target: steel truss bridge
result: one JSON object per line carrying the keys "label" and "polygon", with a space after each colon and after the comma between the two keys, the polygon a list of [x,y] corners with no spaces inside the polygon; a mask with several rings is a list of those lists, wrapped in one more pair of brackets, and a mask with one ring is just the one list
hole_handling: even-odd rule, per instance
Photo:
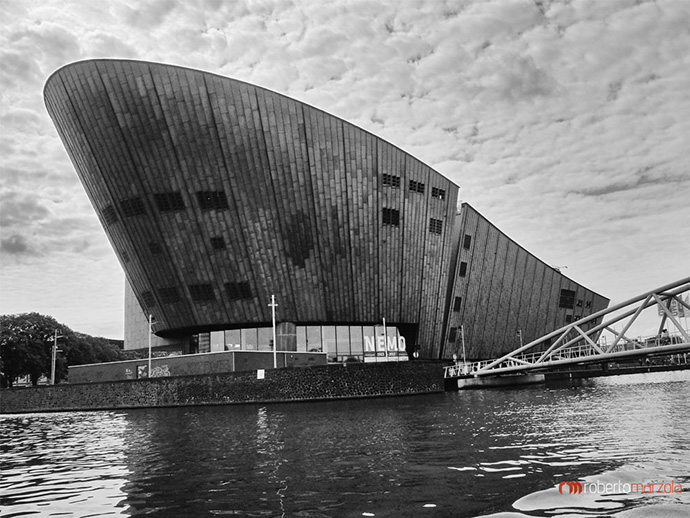
{"label": "steel truss bridge", "polygon": [[[459,362],[445,368],[445,378],[494,376],[506,374],[518,374],[533,371],[546,370],[576,364],[599,363],[631,359],[653,355],[669,355],[687,353],[690,349],[690,334],[681,324],[681,315],[690,316],[690,306],[683,296],[690,288],[690,276],[643,294],[569,324],[523,346],[497,359],[468,363]],[[651,338],[630,338],[626,333],[644,310],[655,306],[662,317],[657,335]],[[602,334],[606,330],[614,336],[612,342],[608,344]],[[614,330],[613,325],[621,323],[621,331]]]}

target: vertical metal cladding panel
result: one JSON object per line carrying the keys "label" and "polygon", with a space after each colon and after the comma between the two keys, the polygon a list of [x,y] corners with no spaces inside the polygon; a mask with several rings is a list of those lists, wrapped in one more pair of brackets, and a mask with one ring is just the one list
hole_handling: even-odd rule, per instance
{"label": "vertical metal cladding panel", "polygon": [[[220,227],[223,231],[223,236],[227,241],[228,251],[222,253],[222,274],[218,280],[221,284],[228,283],[249,282],[254,285],[254,274],[251,260],[247,253],[248,247],[245,232],[246,222],[242,217],[242,205],[239,186],[241,182],[238,178],[242,171],[254,171],[258,168],[253,166],[253,155],[246,136],[246,125],[239,126],[244,119],[234,101],[236,93],[229,85],[214,77],[207,80],[207,85],[211,107],[214,111],[215,124],[225,165],[224,173],[231,190],[227,193],[229,208],[228,217],[222,220]],[[228,303],[228,323],[250,322],[254,318],[250,306],[253,308],[253,304],[233,300]],[[193,200],[192,206],[199,212],[197,200]],[[189,191],[190,198],[196,196],[194,192]]]}
{"label": "vertical metal cladding panel", "polygon": [[403,236],[404,250],[401,258],[402,262],[401,294],[400,298],[401,306],[401,321],[406,322],[419,322],[419,303],[420,281],[422,247],[420,245],[424,236],[422,232],[423,226],[424,201],[426,197],[415,192],[409,191],[409,181],[425,181],[421,179],[424,175],[420,163],[408,157],[404,165],[406,179],[401,181],[401,192],[404,202],[404,219],[402,228]]}
{"label": "vertical metal cladding panel", "polygon": [[493,271],[495,258],[498,251],[499,234],[495,229],[487,223],[486,234],[486,246],[483,260],[480,266],[480,281],[478,286],[479,292],[476,299],[477,311],[473,327],[473,346],[486,355],[491,349],[492,344],[487,342],[487,329],[489,313],[489,306],[491,299],[491,289],[493,282]]}
{"label": "vertical metal cladding panel", "polygon": [[[484,324],[483,309],[480,302],[482,295],[482,282],[487,282],[482,276],[484,260],[486,260],[490,234],[488,222],[475,213],[468,215],[468,228],[472,228],[470,221],[474,219],[475,230],[474,237],[475,244],[471,254],[466,262],[467,266],[465,278],[458,277],[459,282],[464,280],[466,294],[465,309],[463,316],[463,323],[465,327],[465,339],[468,346],[467,353],[469,358],[477,359],[481,357],[481,346],[480,342],[482,329]],[[461,255],[461,263],[463,262]]]}
{"label": "vertical metal cladding panel", "polygon": [[[381,223],[379,227],[381,252],[380,261],[380,288],[382,300],[381,317],[392,323],[400,320],[399,306],[400,278],[403,251],[404,213],[401,192],[401,188],[383,184],[383,175],[401,176],[399,151],[383,141],[379,141],[378,170]],[[383,208],[397,210],[400,215],[399,225],[383,224]]]}
{"label": "vertical metal cladding panel", "polygon": [[511,350],[519,347],[519,338],[516,333],[518,329],[517,324],[516,313],[511,306],[512,299],[519,290],[516,286],[516,265],[518,248],[516,244],[506,236],[507,242],[507,247],[503,277],[494,335],[492,340],[499,347],[503,347]]}
{"label": "vertical metal cladding panel", "polygon": [[523,343],[527,343],[522,328],[523,322],[520,318],[522,292],[525,274],[525,270],[527,259],[527,253],[519,246],[512,241],[510,249],[515,259],[513,268],[511,270],[512,277],[510,294],[508,304],[506,322],[504,333],[501,339],[502,343],[508,343],[519,330],[523,335]]}
{"label": "vertical metal cladding panel", "polygon": [[[351,239],[350,212],[355,203],[348,186],[348,177],[350,173],[346,165],[348,156],[344,141],[346,123],[337,119],[337,147],[336,154],[339,173],[335,178],[336,200],[335,206],[332,210],[332,215],[336,220],[335,225],[338,235],[341,284],[342,302],[339,320],[349,322],[354,321],[355,309],[355,301],[352,266],[353,254]],[[362,159],[361,149],[355,150],[357,162]]]}
{"label": "vertical metal cladding panel", "polygon": [[549,266],[542,263],[540,264],[544,271],[544,275],[540,292],[540,299],[538,304],[537,323],[537,335],[541,336],[547,333],[550,327],[548,320],[548,316],[551,304],[551,298],[554,288],[554,284],[556,284],[556,289],[560,291],[560,286],[558,285],[558,281],[555,270]]}
{"label": "vertical metal cladding panel", "polygon": [[485,308],[487,313],[486,318],[486,324],[484,330],[484,337],[485,347],[489,347],[491,352],[490,355],[495,356],[502,350],[509,347],[509,344],[497,343],[495,339],[497,334],[497,327],[503,328],[505,324],[504,318],[507,315],[501,314],[500,303],[505,292],[504,289],[505,275],[507,267],[507,261],[509,242],[508,238],[498,230],[498,241],[496,251],[489,274],[491,275],[491,282],[489,292],[489,299]]}
{"label": "vertical metal cladding panel", "polygon": [[524,343],[528,343],[531,339],[527,333],[526,325],[528,321],[529,313],[529,298],[531,285],[533,281],[533,274],[534,266],[533,257],[527,251],[520,247],[518,252],[518,256],[516,269],[519,274],[519,278],[516,283],[519,287],[515,298],[510,301],[516,318],[515,324],[522,332]]}
{"label": "vertical metal cladding panel", "polygon": [[283,301],[282,314],[290,319],[294,304],[290,303],[290,294],[282,282],[288,275],[282,260],[277,260],[277,257],[284,257],[284,252],[278,241],[278,212],[276,208],[278,203],[272,184],[273,179],[282,174],[281,147],[278,137],[279,129],[274,107],[266,104],[275,97],[270,93],[265,93],[245,84],[240,84],[239,87],[244,116],[254,137],[250,142],[255,144],[253,148],[253,162],[255,169],[251,175],[244,173],[238,180],[238,188],[246,201],[241,209],[247,224],[245,230],[250,254],[257,266],[256,288],[258,292],[253,294],[258,309],[259,319],[266,323],[271,322],[271,311],[267,304],[273,294]]}
{"label": "vertical metal cladding panel", "polygon": [[264,192],[258,195],[272,201],[271,205],[264,205],[255,217],[261,228],[261,234],[267,238],[268,254],[273,271],[272,285],[267,288],[283,302],[279,313],[282,318],[291,321],[299,320],[300,313],[306,314],[307,308],[300,309],[302,305],[298,293],[305,291],[306,286],[295,286],[305,277],[297,273],[305,267],[304,255],[308,250],[305,238],[304,222],[297,219],[298,209],[303,203],[299,196],[298,181],[295,169],[291,164],[291,150],[294,145],[292,140],[299,137],[297,121],[289,119],[289,108],[286,100],[257,90],[256,95],[258,109],[262,116],[263,136],[266,143],[268,170],[266,171],[269,181]]}
{"label": "vertical metal cladding panel", "polygon": [[329,210],[331,203],[326,197],[330,193],[329,168],[329,155],[328,142],[331,137],[331,129],[327,126],[324,114],[316,110],[310,109],[305,109],[305,115],[307,138],[310,143],[309,152],[309,163],[314,189],[314,210],[317,223],[316,248],[319,258],[319,269],[322,273],[322,278],[325,295],[323,310],[315,320],[324,322],[331,320],[335,314],[333,298],[338,296],[338,286],[333,274],[333,268],[334,256],[332,240],[333,231]]}
{"label": "vertical metal cladding panel", "polygon": [[529,298],[529,312],[527,320],[528,324],[526,334],[534,339],[540,336],[538,321],[542,318],[539,310],[539,306],[542,295],[542,291],[546,270],[541,262],[534,258],[533,282],[530,287]]}
{"label": "vertical metal cladding panel", "polygon": [[446,301],[447,268],[451,250],[452,226],[457,198],[457,187],[439,175],[434,175],[431,187],[437,187],[446,191],[445,200],[438,199],[430,200],[428,215],[443,222],[441,235],[429,231],[429,220],[427,220],[427,237],[425,249],[425,260],[423,289],[428,301],[425,310],[423,304],[420,332],[423,341],[421,345],[426,346],[428,353],[424,355],[436,358],[440,355],[444,308]]}
{"label": "vertical metal cladding panel", "polygon": [[367,317],[363,321],[378,321],[378,309],[380,305],[380,293],[378,289],[378,272],[380,261],[379,224],[380,210],[377,193],[378,189],[378,139],[372,135],[367,135],[367,160],[368,170],[365,175],[367,189],[366,206],[363,215],[364,232],[363,236],[366,241],[369,252],[366,269],[368,282]]}
{"label": "vertical metal cladding panel", "polygon": [[353,288],[353,321],[363,322],[371,319],[367,306],[373,294],[371,288],[373,282],[368,265],[372,255],[367,246],[369,242],[367,238],[367,222],[371,223],[367,200],[371,195],[368,177],[374,173],[371,169],[368,146],[365,134],[349,125],[343,125],[344,135],[345,163],[348,199],[348,218],[350,233],[349,237],[351,250],[350,277]]}

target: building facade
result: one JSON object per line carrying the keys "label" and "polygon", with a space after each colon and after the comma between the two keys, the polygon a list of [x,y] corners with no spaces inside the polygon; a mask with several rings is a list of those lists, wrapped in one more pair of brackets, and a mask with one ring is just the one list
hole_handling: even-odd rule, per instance
{"label": "building facade", "polygon": [[[125,273],[132,297],[127,303],[130,325],[126,347],[139,347],[148,332],[147,314],[152,316],[154,334],[188,352],[272,347],[270,298],[275,295],[281,330],[276,346],[284,350],[326,351],[335,360],[396,357],[416,351],[423,357],[447,356],[446,344],[458,325],[458,311],[449,311],[449,302],[464,297],[462,317],[503,308],[460,294],[465,287],[449,273],[458,267],[458,236],[471,221],[456,218],[458,186],[425,164],[391,144],[347,122],[286,96],[243,82],[200,71],[154,63],[119,60],[90,60],[67,65],[48,78],[44,93],[47,108]],[[548,285],[544,292],[567,283],[558,275],[535,277]],[[501,332],[477,340],[490,351]],[[470,270],[498,274],[500,266],[482,269],[475,262]],[[475,253],[485,238],[477,235]]]}

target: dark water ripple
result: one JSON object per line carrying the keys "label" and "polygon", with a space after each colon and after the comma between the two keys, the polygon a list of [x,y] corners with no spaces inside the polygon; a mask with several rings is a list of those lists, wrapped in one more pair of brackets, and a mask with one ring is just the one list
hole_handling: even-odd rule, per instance
{"label": "dark water ripple", "polygon": [[[575,387],[535,387],[512,390],[471,391],[415,397],[261,406],[233,406],[0,416],[0,518],[24,516],[81,517],[150,515],[158,517],[233,516],[359,517],[364,516],[455,516],[532,517],[613,516],[625,518],[690,516],[690,371],[597,379]],[[676,481],[684,490],[679,494],[562,495],[556,488],[561,481],[598,482]]]}

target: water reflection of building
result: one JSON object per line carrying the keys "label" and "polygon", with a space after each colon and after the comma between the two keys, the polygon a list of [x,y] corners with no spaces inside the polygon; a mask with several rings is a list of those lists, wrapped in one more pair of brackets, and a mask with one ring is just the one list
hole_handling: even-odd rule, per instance
{"label": "water reflection of building", "polygon": [[606,307],[608,300],[578,285],[521,248],[466,204],[457,212],[458,186],[426,165],[387,142],[347,122],[285,96],[240,81],[179,67],[133,61],[93,60],[68,65],[52,75],[45,86],[45,103],[126,274],[126,349],[147,347],[149,314],[153,315],[156,347],[183,352],[234,350],[268,350],[272,348],[270,296],[275,293],[279,306],[278,351],[324,351],[333,360],[389,360],[419,352],[422,357],[450,357],[458,348],[461,325],[468,341],[470,357],[482,357],[513,348],[516,329],[527,341],[571,319]]}

